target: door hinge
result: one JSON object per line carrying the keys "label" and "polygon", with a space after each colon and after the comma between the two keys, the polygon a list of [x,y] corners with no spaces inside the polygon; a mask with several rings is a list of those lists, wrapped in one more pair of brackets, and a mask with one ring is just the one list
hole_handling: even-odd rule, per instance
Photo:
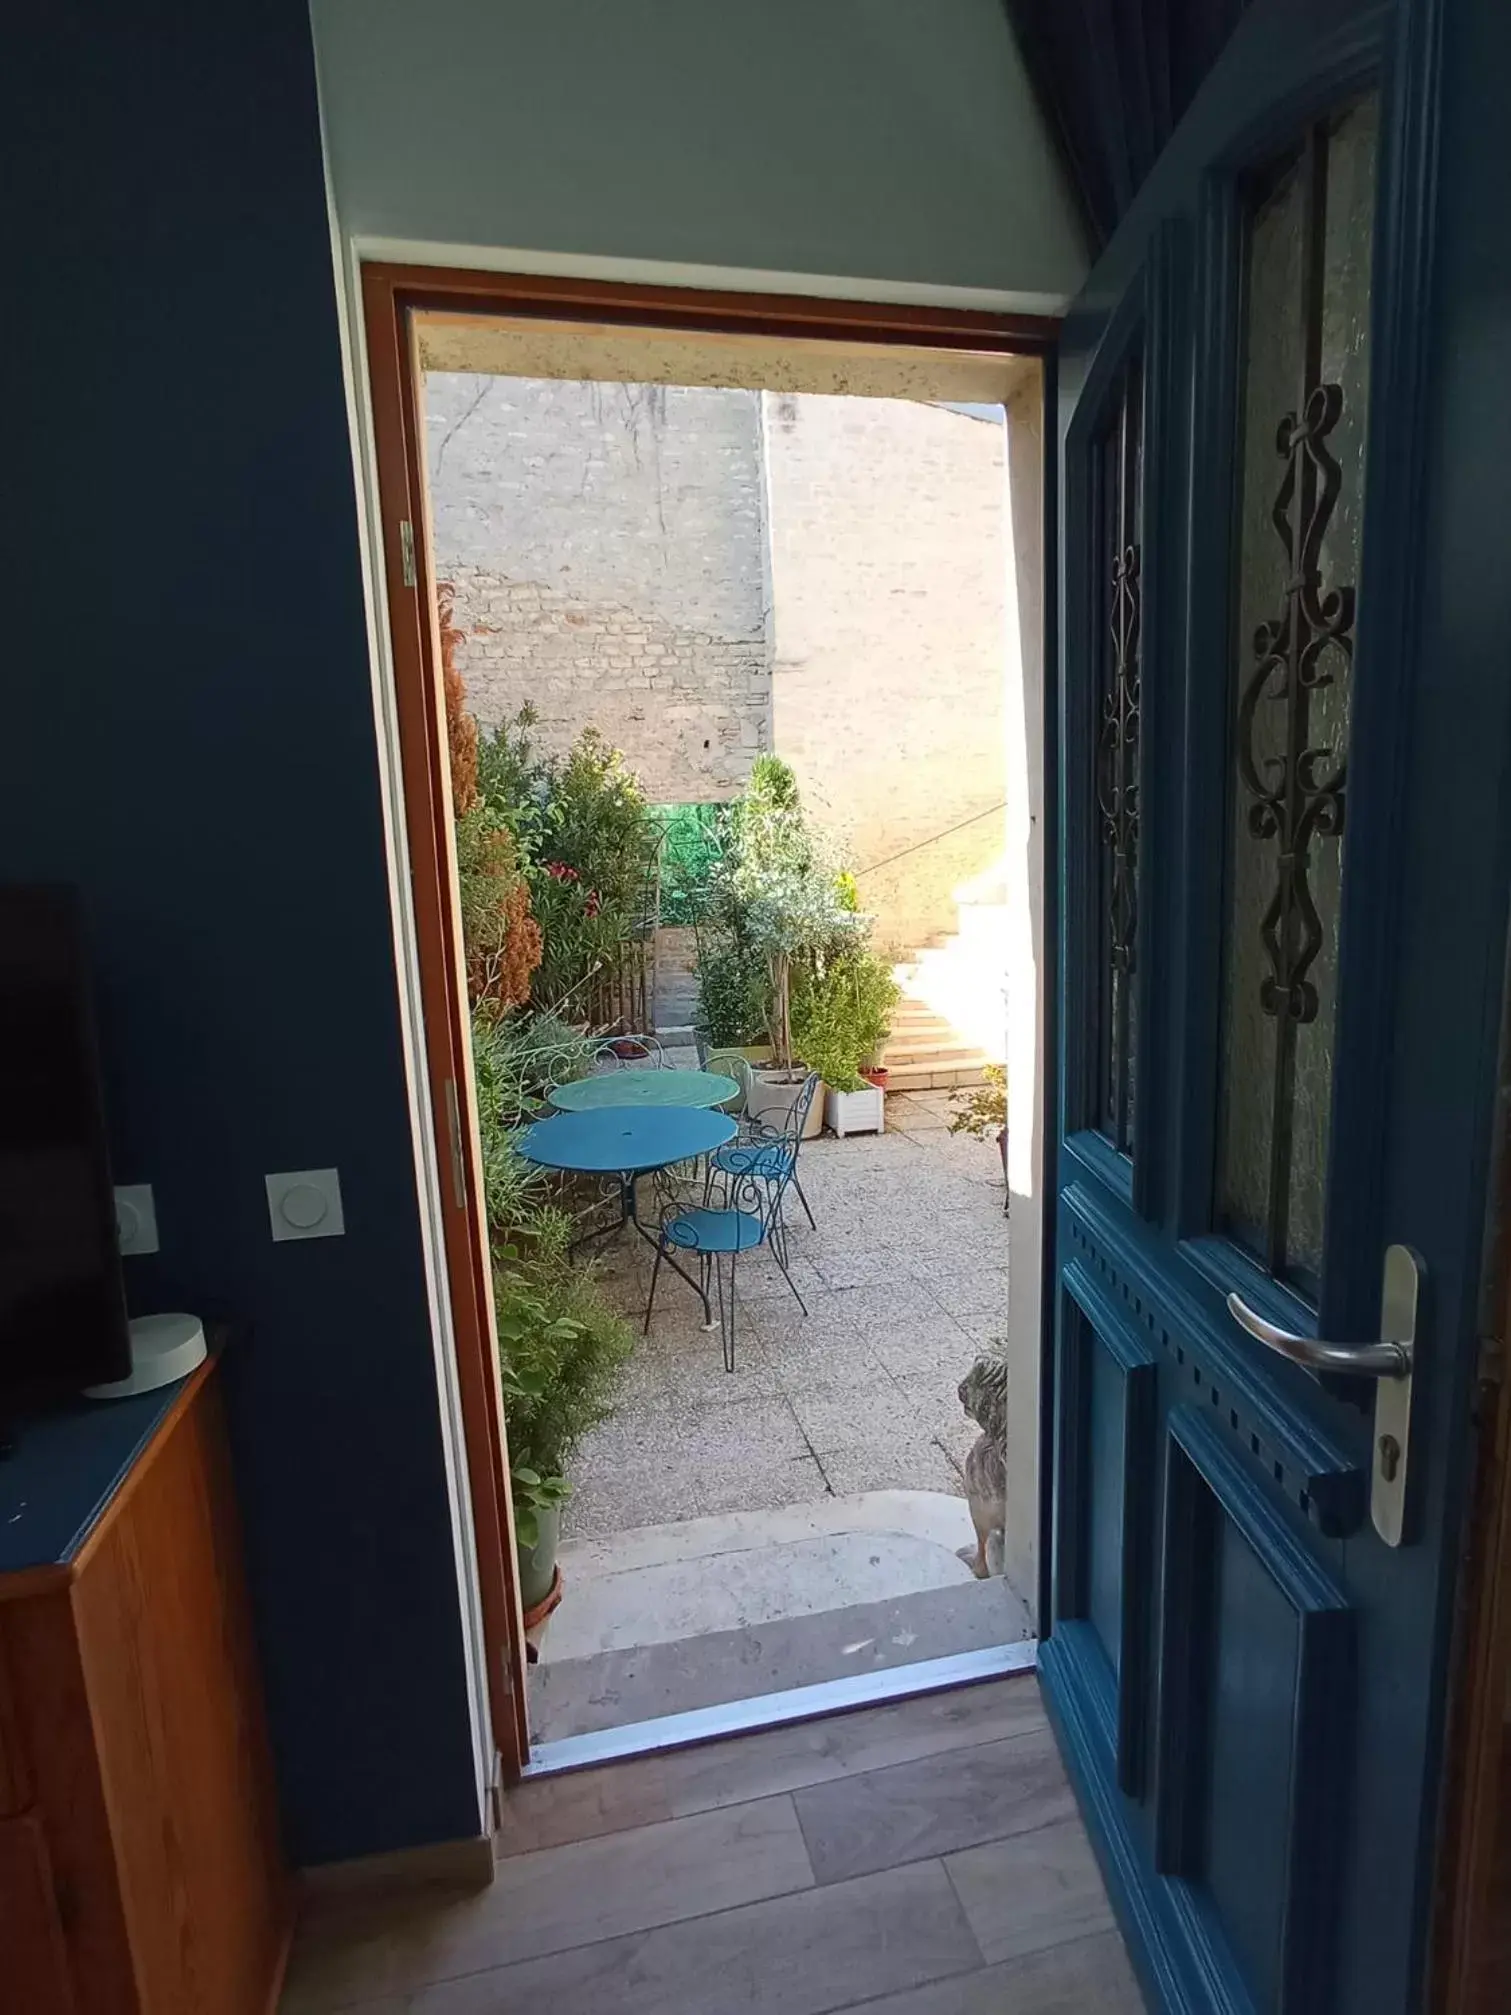
{"label": "door hinge", "polygon": [[412,589],[417,586],[417,577],[414,534],[412,523],[407,521],[401,521],[400,528],[403,580],[405,586]]}
{"label": "door hinge", "polygon": [[452,1169],[456,1206],[465,1212],[468,1202],[461,1130],[459,1101],[455,1079],[447,1078],[445,1085],[445,1092]]}

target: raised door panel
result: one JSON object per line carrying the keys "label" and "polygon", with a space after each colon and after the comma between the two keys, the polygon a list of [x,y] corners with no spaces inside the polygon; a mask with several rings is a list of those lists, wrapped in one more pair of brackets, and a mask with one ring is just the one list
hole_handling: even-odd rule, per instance
{"label": "raised door panel", "polygon": [[1057,1469],[1076,1478],[1075,1513],[1057,1532],[1055,1563],[1055,1630],[1076,1647],[1120,1789],[1137,1796],[1144,1786],[1149,1715],[1149,1561],[1154,1541],[1154,1442],[1155,1360],[1142,1328],[1141,1313],[1110,1295],[1084,1262],[1074,1261],[1064,1270],[1057,1373],[1062,1392]]}
{"label": "raised door panel", "polygon": [[1319,1877],[1341,1854],[1353,1705],[1356,1618],[1322,1550],[1262,1477],[1194,1405],[1177,1405],[1166,1421],[1166,1493],[1157,1723],[1155,1858],[1214,1980],[1214,2008],[1240,2011],[1252,2004],[1280,2015],[1323,2015],[1332,2005],[1332,1913]]}

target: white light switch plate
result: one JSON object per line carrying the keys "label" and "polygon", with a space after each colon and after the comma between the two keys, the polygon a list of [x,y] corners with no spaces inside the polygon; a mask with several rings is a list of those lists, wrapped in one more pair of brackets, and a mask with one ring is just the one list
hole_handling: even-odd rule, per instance
{"label": "white light switch plate", "polygon": [[157,1252],[160,1248],[153,1193],[150,1183],[118,1186],[114,1190],[119,1249],[122,1256],[136,1256]]}
{"label": "white light switch plate", "polygon": [[268,1174],[265,1179],[274,1242],[337,1236],[344,1234],[344,1217],[337,1169],[333,1168]]}

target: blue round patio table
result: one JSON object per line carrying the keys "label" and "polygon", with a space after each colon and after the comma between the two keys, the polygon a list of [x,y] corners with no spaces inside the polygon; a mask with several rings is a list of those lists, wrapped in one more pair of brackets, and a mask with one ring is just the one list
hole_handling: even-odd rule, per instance
{"label": "blue round patio table", "polygon": [[[547,1168],[617,1176],[620,1187],[620,1217],[593,1237],[610,1235],[627,1222],[654,1249],[661,1251],[661,1242],[638,1219],[635,1190],[636,1176],[696,1158],[728,1143],[738,1131],[735,1121],[725,1113],[681,1105],[620,1105],[557,1114],[533,1124],[519,1136],[515,1145],[523,1158]],[[694,1288],[703,1304],[706,1323],[712,1324],[711,1306],[703,1287],[666,1251],[661,1259]],[[579,1082],[612,1084],[630,1075],[671,1076],[673,1072],[614,1073]],[[702,1073],[680,1073],[685,1076],[706,1076]]]}
{"label": "blue round patio table", "polygon": [[582,1112],[611,1108],[706,1108],[723,1104],[739,1094],[738,1081],[721,1074],[697,1070],[648,1068],[606,1071],[554,1087],[549,1094],[549,1103],[562,1112]]}

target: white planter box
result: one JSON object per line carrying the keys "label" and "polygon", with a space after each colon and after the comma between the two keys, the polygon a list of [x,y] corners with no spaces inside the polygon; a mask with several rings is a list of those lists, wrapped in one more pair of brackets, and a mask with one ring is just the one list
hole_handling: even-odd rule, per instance
{"label": "white planter box", "polygon": [[824,1122],[837,1137],[860,1133],[882,1133],[885,1129],[884,1092],[881,1087],[867,1084],[861,1091],[839,1092],[825,1087],[824,1102]]}

